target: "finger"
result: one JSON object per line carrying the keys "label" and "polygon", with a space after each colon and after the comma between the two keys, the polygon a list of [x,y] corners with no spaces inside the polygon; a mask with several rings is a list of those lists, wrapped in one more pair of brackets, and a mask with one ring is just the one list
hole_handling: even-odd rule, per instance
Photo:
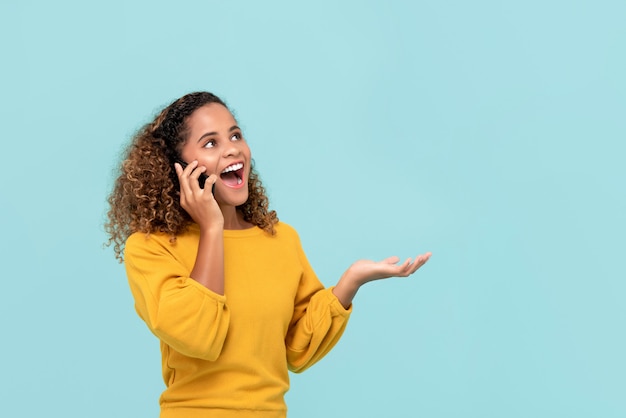
{"label": "finger", "polygon": [[188,164],[184,167],[183,171],[186,176],[189,176],[192,171],[197,167],[198,163],[198,161],[197,160],[193,160],[192,162]]}
{"label": "finger", "polygon": [[416,271],[427,262],[431,255],[430,251],[429,253],[423,254],[417,257],[416,258],[412,266],[412,269],[411,274],[415,272]]}
{"label": "finger", "polygon": [[189,183],[191,186],[192,191],[197,192],[201,190],[199,183],[199,179],[200,175],[206,171],[206,167],[204,166],[199,166],[193,170],[189,177]]}
{"label": "finger", "polygon": [[410,257],[401,264],[397,264],[389,265],[386,270],[386,277],[405,277],[410,274],[410,270],[412,266]]}
{"label": "finger", "polygon": [[420,266],[424,264],[428,261],[432,254],[431,252],[426,252],[428,253],[423,254],[418,257],[419,259]]}
{"label": "finger", "polygon": [[419,257],[416,257],[415,261],[410,258],[405,261],[400,267],[400,271],[398,272],[397,276],[402,277],[406,277],[414,273],[419,267]]}
{"label": "finger", "polygon": [[207,190],[211,190],[211,195],[213,195],[212,190],[213,192],[213,188],[217,180],[218,176],[216,174],[213,174],[209,175],[205,182],[204,189]]}
{"label": "finger", "polygon": [[181,203],[184,196],[189,196],[192,194],[192,190],[190,186],[189,180],[189,176],[192,172],[195,167],[197,166],[198,162],[194,160],[183,169],[179,176],[179,181],[181,190]]}
{"label": "finger", "polygon": [[403,265],[404,267],[403,272],[403,276],[406,277],[414,273],[414,271],[419,267],[416,267],[417,261],[417,259],[413,260],[409,258]]}
{"label": "finger", "polygon": [[404,262],[404,263],[401,264],[401,268],[404,270],[410,269],[410,268],[412,265],[412,260],[411,258],[407,258]]}

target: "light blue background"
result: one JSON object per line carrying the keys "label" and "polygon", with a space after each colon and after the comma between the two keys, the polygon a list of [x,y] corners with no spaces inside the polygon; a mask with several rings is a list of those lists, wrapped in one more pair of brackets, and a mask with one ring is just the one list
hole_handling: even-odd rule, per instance
{"label": "light blue background", "polygon": [[131,135],[163,106],[189,91],[210,90],[226,99],[240,119],[271,200],[281,219],[297,228],[312,264],[325,284],[331,286],[351,262],[359,258],[407,257],[431,250],[434,258],[412,278],[373,283],[359,293],[350,325],[339,345],[317,367],[293,377],[288,399],[291,417],[626,417],[625,257],[626,5],[623,1],[312,1],[181,1],[175,6],[154,2],[6,1],[0,5],[2,154],[0,207],[3,276],[0,303],[2,375],[0,390],[1,416],[156,417],[162,384],[158,343],[135,314],[123,267],[115,262],[110,248],[102,249],[106,199],[120,151]]}

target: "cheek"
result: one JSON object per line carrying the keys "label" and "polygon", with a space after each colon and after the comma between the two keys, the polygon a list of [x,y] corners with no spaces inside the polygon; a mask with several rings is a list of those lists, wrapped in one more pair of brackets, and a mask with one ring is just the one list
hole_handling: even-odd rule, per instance
{"label": "cheek", "polygon": [[192,150],[187,152],[183,151],[181,155],[186,162],[190,163],[195,160],[199,161],[198,162],[198,166],[202,166],[206,167],[206,175],[217,174],[218,166],[218,159],[211,155],[206,155],[206,153],[197,152],[196,150]]}
{"label": "cheek", "polygon": [[185,145],[183,145],[183,146],[180,150],[180,156],[185,162],[189,162],[193,161],[194,157],[194,152],[192,148]]}
{"label": "cheek", "polygon": [[212,174],[216,174],[219,176],[218,168],[219,160],[216,158],[208,158],[206,157],[201,160],[199,160],[200,165],[204,165],[207,169],[206,173],[209,175]]}
{"label": "cheek", "polygon": [[248,147],[246,157],[248,162],[247,167],[247,171],[248,175],[250,174],[252,167],[252,157],[250,151]]}

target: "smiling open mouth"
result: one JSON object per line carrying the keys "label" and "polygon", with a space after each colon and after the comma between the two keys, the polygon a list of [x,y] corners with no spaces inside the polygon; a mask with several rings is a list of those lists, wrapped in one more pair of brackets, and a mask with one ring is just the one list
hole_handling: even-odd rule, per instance
{"label": "smiling open mouth", "polygon": [[221,179],[227,186],[234,187],[242,184],[243,180],[243,169],[244,165],[241,163],[237,163],[229,166],[223,170],[220,174]]}

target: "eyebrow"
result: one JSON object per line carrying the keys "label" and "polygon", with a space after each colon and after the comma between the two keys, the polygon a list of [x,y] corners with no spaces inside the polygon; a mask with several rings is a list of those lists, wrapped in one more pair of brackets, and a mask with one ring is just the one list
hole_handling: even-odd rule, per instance
{"label": "eyebrow", "polygon": [[[209,132],[204,134],[196,141],[199,142],[205,138],[210,136],[217,135],[217,132]],[[229,129],[229,133],[237,130],[241,131],[241,130],[236,124]]]}

